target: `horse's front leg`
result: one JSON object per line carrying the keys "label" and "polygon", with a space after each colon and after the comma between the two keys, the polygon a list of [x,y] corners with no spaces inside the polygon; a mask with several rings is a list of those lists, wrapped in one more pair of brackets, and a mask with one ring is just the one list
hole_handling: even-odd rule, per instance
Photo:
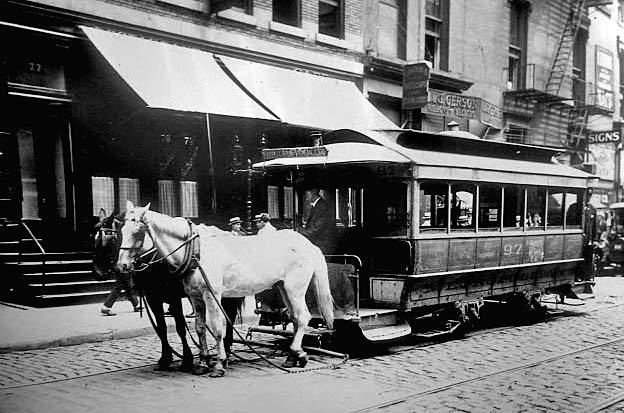
{"label": "horse's front leg", "polygon": [[167,336],[167,328],[164,315],[163,304],[162,298],[157,294],[152,291],[146,291],[146,299],[153,312],[156,326],[155,327],[156,332],[161,342],[161,357],[158,361],[158,365],[155,370],[160,371],[166,371],[173,360],[172,352]]}
{"label": "horse's front leg", "polygon": [[193,369],[193,375],[203,375],[208,373],[209,369],[209,355],[206,337],[206,307],[203,299],[191,296],[191,301],[193,305],[196,316],[195,321],[195,328],[199,338],[200,348],[199,363]]}
{"label": "horse's front leg", "polygon": [[226,363],[227,357],[224,344],[224,327],[225,319],[220,307],[219,306],[220,298],[221,300],[220,294],[215,294],[215,298],[208,292],[204,292],[204,301],[206,305],[206,311],[207,325],[215,339],[217,348],[217,359],[213,369],[210,375],[212,377],[221,377],[225,375],[225,368],[224,363]]}
{"label": "horse's front leg", "polygon": [[183,359],[181,364],[179,370],[187,373],[193,371],[193,355],[186,338],[186,320],[183,313],[182,303],[181,299],[172,299],[169,308],[172,315],[175,321],[177,333],[180,337],[183,349]]}

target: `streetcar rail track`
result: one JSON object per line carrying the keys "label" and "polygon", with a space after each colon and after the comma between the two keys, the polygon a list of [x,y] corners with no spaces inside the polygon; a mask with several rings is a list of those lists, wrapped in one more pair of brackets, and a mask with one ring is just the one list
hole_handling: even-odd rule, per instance
{"label": "streetcar rail track", "polygon": [[[483,380],[494,376],[522,370],[553,362],[559,360],[603,347],[606,347],[620,342],[624,342],[624,336],[616,339],[593,345],[584,347],[584,348],[559,354],[555,356],[549,357],[536,361],[515,366],[510,368],[502,369],[489,373],[467,379],[457,380],[449,384],[432,388],[422,391],[417,392],[398,398],[361,409],[353,411],[351,413],[361,413],[368,412],[385,408],[400,404],[412,399],[437,393],[448,390],[452,388],[466,384]],[[606,406],[598,410],[591,410],[592,412],[596,411],[604,410],[605,408],[624,400],[624,392],[604,403]]]}
{"label": "streetcar rail track", "polygon": [[[22,388],[80,379],[146,368],[155,366],[154,362],[112,369],[104,371],[49,380],[45,380],[29,383],[22,383],[14,385],[0,386],[0,391]],[[498,371],[488,375],[472,378],[462,382],[453,383],[449,385],[408,396],[406,400],[411,398],[442,391],[453,386],[480,380],[494,375],[525,368],[529,368],[537,364],[544,363],[581,352],[588,351],[594,348],[624,340],[624,337],[612,341],[551,358],[505,370]],[[545,320],[578,316],[584,316],[588,314],[624,306],[624,302],[586,310],[580,313],[565,310],[561,313],[553,314]],[[440,340],[428,340],[420,343],[391,348],[384,354],[396,354],[426,348],[440,343]],[[498,333],[522,327],[521,325],[511,325],[507,326],[492,327],[474,330],[464,334],[464,338],[476,337],[481,335]],[[298,369],[297,373],[306,373],[331,368],[337,368],[344,363],[327,364],[320,361],[321,365],[302,369]],[[249,358],[239,356],[246,351],[239,351],[236,357],[239,361],[230,362],[230,364],[249,363],[258,363],[263,361],[259,358]],[[268,357],[280,357],[276,354],[279,350],[276,344],[274,348],[270,353]],[[317,361],[330,356],[315,355]],[[616,403],[622,400],[615,400],[612,404]],[[395,404],[403,402],[398,401],[389,405]],[[621,396],[624,401],[624,392]],[[368,408],[360,411],[369,411]],[[195,358],[199,354],[194,354]],[[530,323],[529,325],[538,323]]]}

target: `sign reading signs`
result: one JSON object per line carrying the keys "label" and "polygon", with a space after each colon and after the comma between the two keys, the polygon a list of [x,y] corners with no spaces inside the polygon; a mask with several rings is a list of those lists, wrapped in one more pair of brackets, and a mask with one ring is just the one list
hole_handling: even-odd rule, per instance
{"label": "sign reading signs", "polygon": [[428,93],[428,86],[430,74],[430,65],[427,61],[422,63],[409,64],[404,67],[403,76],[403,89],[402,108],[405,110],[415,109],[424,107],[427,103]]}
{"label": "sign reading signs", "polygon": [[426,106],[422,108],[422,113],[461,118],[474,120],[497,129],[502,129],[502,110],[498,107],[480,98],[461,95],[453,93],[440,91],[431,89],[429,92],[429,98]]}
{"label": "sign reading signs", "polygon": [[326,157],[328,153],[327,147],[321,146],[317,146],[315,147],[304,147],[286,148],[264,149],[262,151],[263,159],[266,161],[273,159],[282,158],[290,158],[313,157]]}
{"label": "sign reading signs", "polygon": [[597,99],[596,104],[611,111],[614,111],[613,65],[614,61],[612,53],[609,50],[596,46],[596,75],[596,87]]}
{"label": "sign reading signs", "polygon": [[588,131],[588,144],[611,143],[616,143],[620,142],[621,138],[621,134],[620,130],[612,130],[608,131]]}

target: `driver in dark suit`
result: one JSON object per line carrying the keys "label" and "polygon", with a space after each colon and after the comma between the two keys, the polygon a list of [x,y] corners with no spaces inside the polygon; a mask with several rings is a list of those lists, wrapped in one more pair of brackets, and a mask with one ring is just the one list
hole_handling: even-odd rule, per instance
{"label": "driver in dark suit", "polygon": [[330,254],[332,249],[334,223],[327,202],[321,197],[319,189],[309,189],[309,198],[312,205],[306,220],[305,227],[300,230],[300,233],[307,237],[313,243],[319,247],[324,254]]}

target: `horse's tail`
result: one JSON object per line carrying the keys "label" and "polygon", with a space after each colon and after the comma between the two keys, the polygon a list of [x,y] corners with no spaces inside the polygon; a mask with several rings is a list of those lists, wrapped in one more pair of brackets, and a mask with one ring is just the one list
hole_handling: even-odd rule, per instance
{"label": "horse's tail", "polygon": [[315,248],[314,268],[313,277],[314,288],[316,295],[316,299],[319,311],[321,315],[330,329],[333,329],[334,315],[334,303],[330,287],[328,269],[324,256],[320,249]]}

